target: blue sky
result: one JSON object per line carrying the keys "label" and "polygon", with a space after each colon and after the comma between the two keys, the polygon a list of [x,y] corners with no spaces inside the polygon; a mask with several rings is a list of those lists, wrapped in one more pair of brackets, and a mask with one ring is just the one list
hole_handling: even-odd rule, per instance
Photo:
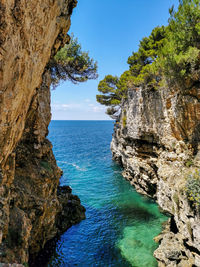
{"label": "blue sky", "polygon": [[79,0],[77,6],[74,10],[71,20],[72,24],[70,30],[78,39],[82,46],[82,50],[89,51],[89,55],[95,59],[98,63],[98,69],[99,79],[75,85],[70,82],[63,83],[52,92],[52,119],[57,120],[106,120],[110,118],[105,113],[105,107],[96,102],[96,98],[98,82],[103,79],[105,75],[110,74],[115,75],[119,75],[128,69],[127,59],[131,55],[133,51],[137,51],[139,42],[142,38],[149,35],[154,27],[160,25],[166,25],[169,17],[168,10],[172,5],[178,6],[178,0]]}

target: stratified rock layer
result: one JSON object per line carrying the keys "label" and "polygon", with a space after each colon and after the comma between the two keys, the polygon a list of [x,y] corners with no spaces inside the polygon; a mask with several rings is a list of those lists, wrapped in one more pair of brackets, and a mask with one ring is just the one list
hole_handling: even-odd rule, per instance
{"label": "stratified rock layer", "polygon": [[199,142],[200,138],[200,86],[197,84],[188,89],[174,88],[162,88],[159,90],[151,90],[147,88],[135,88],[129,91],[128,98],[123,104],[122,109],[122,113],[119,119],[116,123],[111,147],[114,159],[123,165],[124,169],[123,174],[140,193],[145,194],[155,199],[163,210],[172,215],[168,226],[159,237],[155,239],[161,244],[154,254],[158,261],[160,266],[200,266],[200,222],[199,211],[192,207],[187,198],[185,186],[188,173],[192,173],[195,168],[199,168],[200,162]]}
{"label": "stratified rock layer", "polygon": [[70,26],[70,18],[73,8],[76,4],[76,0],[42,0],[36,1],[14,0],[2,0],[0,4],[0,129],[0,215],[0,262],[19,263],[27,263],[30,255],[34,258],[46,242],[62,232],[85,217],[84,213],[85,209],[81,206],[79,198],[71,194],[71,189],[67,187],[58,188],[61,171],[57,166],[52,150],[52,145],[46,138],[51,117],[50,108],[50,75],[45,68],[50,58],[68,40],[67,32]]}

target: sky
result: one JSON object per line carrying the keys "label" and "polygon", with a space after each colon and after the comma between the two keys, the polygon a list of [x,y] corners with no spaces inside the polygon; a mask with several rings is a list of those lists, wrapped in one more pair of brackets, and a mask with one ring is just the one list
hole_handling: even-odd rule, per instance
{"label": "sky", "polygon": [[173,4],[176,8],[178,5],[178,0],[78,0],[78,5],[74,10],[71,19],[71,27],[69,33],[73,33],[81,45],[83,51],[88,51],[90,56],[98,63],[98,72],[99,76],[97,80],[92,80],[75,85],[68,81],[62,83],[54,90],[51,93],[52,119],[55,120],[110,120],[109,116],[105,114],[106,107],[96,102],[96,98],[98,83],[108,74],[120,76],[128,67],[127,60],[130,55],[138,50],[139,41],[144,37],[149,35],[154,27],[163,25],[167,25],[169,14],[168,10]]}

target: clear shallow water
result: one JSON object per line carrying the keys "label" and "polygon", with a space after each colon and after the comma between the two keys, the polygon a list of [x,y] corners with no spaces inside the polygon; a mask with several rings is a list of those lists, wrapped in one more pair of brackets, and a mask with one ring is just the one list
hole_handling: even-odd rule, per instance
{"label": "clear shallow water", "polygon": [[50,132],[49,137],[53,144],[53,148],[58,164],[63,170],[64,174],[61,180],[61,185],[69,185],[73,188],[73,193],[78,195],[86,209],[86,220],[70,228],[60,239],[57,244],[56,253],[52,256],[48,266],[118,266],[151,267],[158,266],[153,256],[153,252],[158,245],[152,240],[161,230],[161,224],[168,218],[160,213],[156,204],[147,198],[138,194],[135,190],[121,175],[121,169],[112,161],[110,149],[110,144],[114,125],[112,121],[52,121],[49,128]]}

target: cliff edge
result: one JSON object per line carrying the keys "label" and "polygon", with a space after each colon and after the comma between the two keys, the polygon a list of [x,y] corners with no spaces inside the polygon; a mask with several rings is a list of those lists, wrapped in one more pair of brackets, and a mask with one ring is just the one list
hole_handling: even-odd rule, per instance
{"label": "cliff edge", "polygon": [[70,187],[59,187],[59,180],[62,172],[57,166],[52,150],[52,145],[46,138],[51,117],[50,106],[50,75],[46,67],[51,56],[68,41],[67,32],[70,26],[70,17],[73,9],[76,5],[77,0],[43,0],[36,1],[14,0],[2,0],[0,4],[0,123],[0,203],[1,207],[0,230],[0,262],[27,264],[30,254],[33,259],[43,247],[48,240],[63,232],[73,224],[85,218],[85,209],[81,206],[79,197],[72,195]]}
{"label": "cliff edge", "polygon": [[169,213],[171,218],[163,231],[155,240],[160,244],[154,255],[157,259],[160,266],[200,266],[200,227],[199,206],[195,207],[194,203],[188,199],[187,186],[188,177],[192,177],[200,165],[200,89],[199,83],[198,82],[186,88],[169,87],[161,88],[156,90],[145,87],[136,87],[129,90],[127,100],[122,103],[122,111],[120,116],[115,125],[115,130],[111,144],[111,148],[114,160],[118,161],[124,168],[123,174],[137,190],[139,192],[155,199],[163,211]]}

